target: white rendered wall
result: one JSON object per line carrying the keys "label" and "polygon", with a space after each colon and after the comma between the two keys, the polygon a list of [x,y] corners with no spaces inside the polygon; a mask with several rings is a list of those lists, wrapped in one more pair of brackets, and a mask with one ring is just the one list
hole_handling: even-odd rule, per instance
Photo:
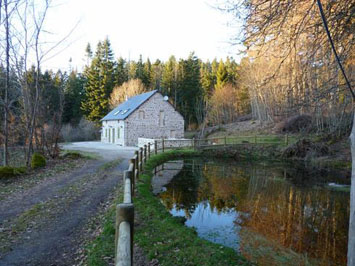
{"label": "white rendered wall", "polygon": [[120,120],[111,120],[107,121],[103,121],[102,123],[101,142],[108,143],[116,144],[117,145],[124,146],[125,131],[124,128],[124,121]]}

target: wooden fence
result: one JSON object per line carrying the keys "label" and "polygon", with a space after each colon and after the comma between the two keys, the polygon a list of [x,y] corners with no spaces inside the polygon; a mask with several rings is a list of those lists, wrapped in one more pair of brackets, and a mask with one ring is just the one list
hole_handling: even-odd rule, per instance
{"label": "wooden fence", "polygon": [[151,155],[151,146],[154,144],[148,143],[148,145],[144,145],[144,148],[140,148],[139,151],[135,151],[135,155],[130,161],[128,170],[124,171],[123,179],[124,189],[124,196],[123,203],[117,205],[116,210],[116,221],[115,228],[116,232],[115,239],[115,266],[129,266],[133,265],[133,244],[134,222],[134,205],[132,199],[134,197],[136,180],[139,180],[139,176],[143,169],[143,166]]}
{"label": "wooden fence", "polygon": [[153,153],[163,152],[169,149],[185,148],[187,147],[197,149],[216,146],[227,146],[243,144],[268,144],[289,145],[289,139],[288,134],[284,136],[273,136],[272,138],[260,136],[252,136],[229,138],[229,137],[205,139],[194,139],[188,140],[184,139],[168,140],[155,140],[154,143],[149,143],[135,152],[134,157],[130,161],[128,170],[124,171],[123,179],[124,189],[124,198],[123,203],[117,205],[116,210],[116,220],[115,253],[115,266],[129,266],[133,265],[133,244],[134,222],[134,205],[132,199],[134,197],[135,189],[135,184],[143,170],[143,166]]}

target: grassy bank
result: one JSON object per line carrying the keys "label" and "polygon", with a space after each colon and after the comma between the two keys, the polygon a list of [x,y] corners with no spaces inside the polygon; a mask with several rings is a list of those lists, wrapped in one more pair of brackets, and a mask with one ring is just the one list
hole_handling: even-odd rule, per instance
{"label": "grassy bank", "polygon": [[146,252],[149,260],[157,259],[161,265],[248,265],[249,263],[240,255],[236,253],[233,249],[209,242],[198,237],[194,229],[186,227],[177,219],[172,216],[160,202],[158,198],[153,195],[151,191],[151,181],[153,168],[168,160],[200,155],[199,151],[183,150],[181,151],[171,151],[154,156],[148,160],[144,168],[144,172],[141,176],[141,179],[137,187],[137,196],[134,200],[139,225],[135,229],[135,242]]}

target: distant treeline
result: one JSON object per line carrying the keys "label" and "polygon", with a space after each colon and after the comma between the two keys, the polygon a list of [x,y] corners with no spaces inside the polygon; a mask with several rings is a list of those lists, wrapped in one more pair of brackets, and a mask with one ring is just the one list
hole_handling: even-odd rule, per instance
{"label": "distant treeline", "polygon": [[[115,60],[109,39],[98,43],[94,54],[89,43],[86,49],[87,64],[82,74],[74,71],[69,75],[65,85],[65,105],[63,117],[63,122],[77,122],[83,114],[90,121],[98,122],[110,109],[110,97],[114,89],[119,90],[122,85],[130,80],[139,79],[144,86],[144,91],[157,90],[164,95],[169,96],[169,100],[184,117],[188,127],[196,127],[204,121],[207,115],[211,116],[211,123],[230,122],[235,116],[249,112],[248,92],[239,85],[239,66],[232,57],[220,61],[204,62],[192,53],[185,59],[177,59],[172,55],[166,63],[158,60],[152,63],[149,58],[143,62],[142,57],[137,61],[128,61],[122,58]],[[230,110],[219,110],[222,105],[228,105]],[[122,90],[127,89],[123,85]]]}

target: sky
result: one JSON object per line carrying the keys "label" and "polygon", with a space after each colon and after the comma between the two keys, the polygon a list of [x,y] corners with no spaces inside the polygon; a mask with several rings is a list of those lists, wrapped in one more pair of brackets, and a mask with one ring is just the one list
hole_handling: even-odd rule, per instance
{"label": "sky", "polygon": [[231,16],[216,9],[216,0],[95,0],[59,0],[54,3],[47,15],[45,29],[53,42],[61,39],[73,30],[70,35],[42,64],[48,69],[65,69],[71,67],[80,70],[86,62],[85,55],[86,43],[90,43],[94,52],[98,41],[103,40],[108,37],[111,43],[115,58],[122,57],[128,60],[138,60],[141,54],[144,61],[148,57],[153,63],[157,58],[165,62],[172,54],[177,58],[187,58],[191,51],[202,60],[210,60],[224,58],[229,56],[239,60],[238,47],[231,44],[231,40],[237,31],[234,27],[227,25],[233,20]]}

